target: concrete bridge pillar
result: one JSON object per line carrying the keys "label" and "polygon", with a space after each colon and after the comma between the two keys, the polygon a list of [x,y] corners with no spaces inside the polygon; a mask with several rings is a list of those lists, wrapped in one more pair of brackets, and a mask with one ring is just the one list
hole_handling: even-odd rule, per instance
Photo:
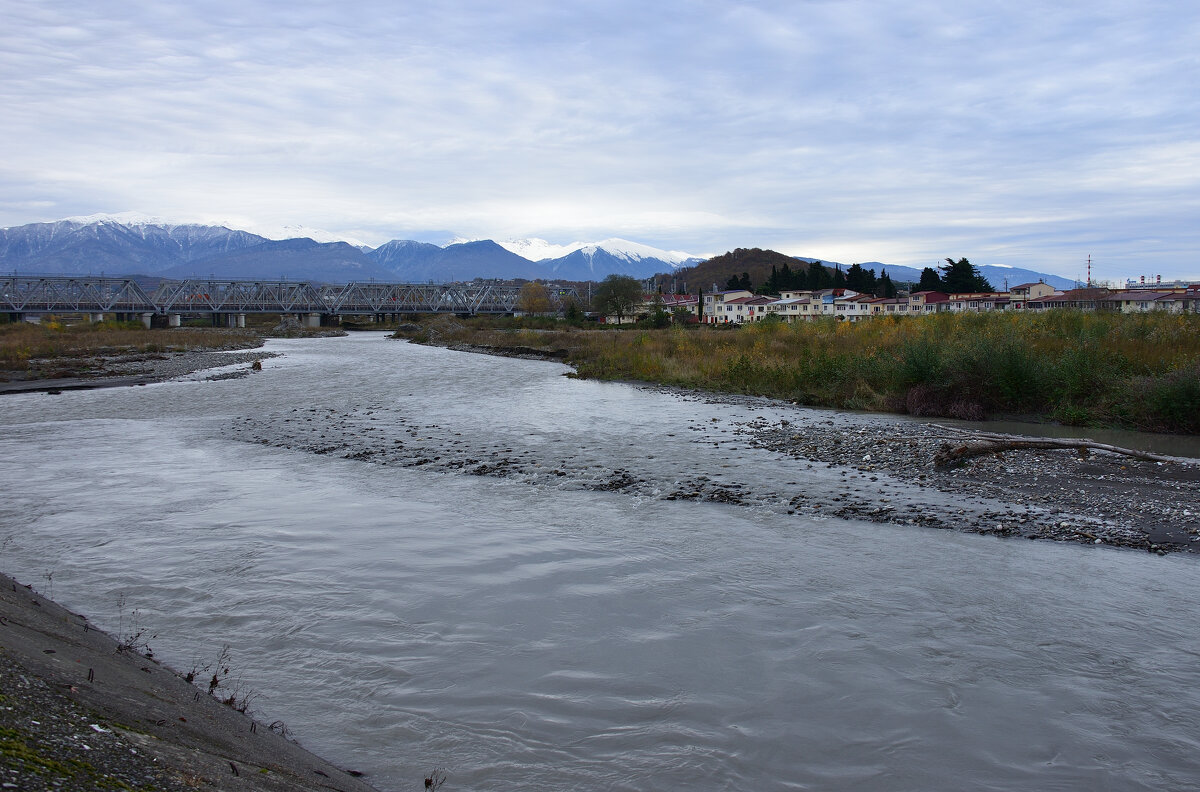
{"label": "concrete bridge pillar", "polygon": [[94,323],[102,323],[104,320],[104,313],[89,313],[88,318],[89,322]]}
{"label": "concrete bridge pillar", "polygon": [[312,328],[319,328],[321,325],[321,314],[317,312],[307,314],[306,326]]}
{"label": "concrete bridge pillar", "polygon": [[168,314],[168,326],[173,328],[177,328],[181,326],[181,314]]}
{"label": "concrete bridge pillar", "polygon": [[230,328],[245,328],[245,314],[225,314],[226,326]]}
{"label": "concrete bridge pillar", "polygon": [[140,318],[143,325],[145,329],[151,329],[154,313],[142,313]]}

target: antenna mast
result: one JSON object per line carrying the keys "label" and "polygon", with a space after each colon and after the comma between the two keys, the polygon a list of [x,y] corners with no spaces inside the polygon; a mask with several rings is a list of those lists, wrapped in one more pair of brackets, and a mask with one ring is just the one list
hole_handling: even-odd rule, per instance
{"label": "antenna mast", "polygon": [[1091,256],[1089,253],[1087,261],[1087,285],[1089,288],[1092,286],[1091,263]]}

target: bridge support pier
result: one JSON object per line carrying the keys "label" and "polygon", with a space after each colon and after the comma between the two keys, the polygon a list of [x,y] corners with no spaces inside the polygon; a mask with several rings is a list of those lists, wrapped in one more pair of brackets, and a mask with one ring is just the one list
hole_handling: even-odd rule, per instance
{"label": "bridge support pier", "polygon": [[226,326],[230,328],[245,328],[245,313],[240,314],[226,314]]}
{"label": "bridge support pier", "polygon": [[173,328],[177,328],[181,326],[181,314],[168,314],[168,326]]}
{"label": "bridge support pier", "polygon": [[104,313],[88,313],[88,321],[91,323],[102,323],[105,317]]}
{"label": "bridge support pier", "polygon": [[321,314],[317,312],[313,312],[308,314],[307,313],[307,318],[305,325],[310,328],[319,328],[321,325]]}
{"label": "bridge support pier", "polygon": [[140,316],[143,325],[145,329],[151,329],[154,315],[153,313],[142,313]]}

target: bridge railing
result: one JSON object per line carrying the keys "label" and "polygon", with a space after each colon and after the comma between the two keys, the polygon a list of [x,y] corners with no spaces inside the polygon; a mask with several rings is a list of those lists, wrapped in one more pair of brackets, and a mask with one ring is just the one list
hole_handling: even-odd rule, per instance
{"label": "bridge railing", "polygon": [[[16,313],[53,312],[149,312],[164,314],[197,313],[306,313],[339,314],[457,313],[511,313],[519,309],[521,287],[482,281],[460,284],[416,284],[373,282],[352,282],[345,285],[315,285],[308,282],[199,279],[161,282],[149,296],[133,279],[124,278],[13,276],[0,278],[0,311]],[[551,291],[552,304],[559,308],[565,298],[576,295],[572,288],[557,288]]]}
{"label": "bridge railing", "polygon": [[42,277],[8,276],[0,278],[0,310],[16,313],[33,312],[151,312],[155,310],[154,302],[135,280],[123,278],[47,276]]}

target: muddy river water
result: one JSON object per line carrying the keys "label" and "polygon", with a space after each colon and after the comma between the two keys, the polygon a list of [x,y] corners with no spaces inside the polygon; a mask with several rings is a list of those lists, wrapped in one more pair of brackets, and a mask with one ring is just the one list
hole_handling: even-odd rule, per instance
{"label": "muddy river water", "polygon": [[[232,686],[241,685],[264,722],[283,720],[304,746],[366,775],[382,790],[418,789],[425,770],[445,768],[448,790],[539,789],[618,790],[741,790],[1200,789],[1200,558],[973,535],[788,512],[797,493],[813,499],[857,489],[901,509],[986,510],[995,505],[791,459],[751,445],[727,426],[785,417],[769,404],[723,404],[631,386],[571,379],[562,364],[474,355],[361,334],[346,338],[274,341],[263,371],[241,379],[179,381],[134,388],[7,396],[0,406],[0,567],[114,633],[142,627],[157,657],[181,670],[208,665],[229,646]],[[830,421],[829,413],[788,407],[787,421]]]}

